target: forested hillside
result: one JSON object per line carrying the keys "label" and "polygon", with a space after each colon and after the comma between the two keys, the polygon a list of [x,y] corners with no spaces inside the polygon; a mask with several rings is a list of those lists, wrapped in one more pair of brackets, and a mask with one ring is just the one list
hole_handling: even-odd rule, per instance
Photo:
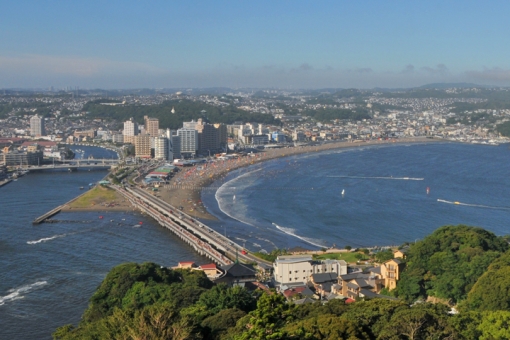
{"label": "forested hillside", "polygon": [[460,225],[461,226],[445,226],[438,229],[427,237],[411,246],[406,259],[407,267],[397,285],[397,292],[398,296],[410,302],[420,298],[432,296],[448,300],[454,303],[464,300],[480,276],[484,274],[490,264],[508,249],[508,242],[481,228],[477,228]]}
{"label": "forested hillside", "polygon": [[[244,288],[212,284],[201,271],[167,269],[152,263],[139,264],[127,263],[112,269],[90,300],[90,304],[78,326],[66,325],[57,329],[53,335],[55,339],[257,339],[443,339],[510,339],[510,309],[509,287],[510,267],[510,253],[507,241],[483,229],[464,226],[444,226],[418,243],[410,245],[407,257],[407,267],[397,289],[399,299],[370,299],[347,303],[343,299],[299,305],[289,302],[277,292],[249,291]],[[458,314],[445,304],[424,302],[420,299],[431,295],[458,303]]]}
{"label": "forested hillside", "polygon": [[[88,116],[92,118],[106,118],[124,121],[132,117],[140,124],[144,122],[143,118],[145,115],[159,119],[159,127],[164,129],[168,128],[173,129],[177,129],[182,127],[182,122],[205,118],[211,123],[220,123],[231,124],[237,121],[281,125],[280,121],[274,118],[272,114],[251,113],[241,110],[231,105],[223,107],[214,106],[201,102],[197,102],[189,100],[172,100],[156,105],[122,105],[116,106],[100,105],[106,100],[102,100],[91,101],[84,105],[83,111],[89,112]],[[173,107],[176,113],[171,113]]]}

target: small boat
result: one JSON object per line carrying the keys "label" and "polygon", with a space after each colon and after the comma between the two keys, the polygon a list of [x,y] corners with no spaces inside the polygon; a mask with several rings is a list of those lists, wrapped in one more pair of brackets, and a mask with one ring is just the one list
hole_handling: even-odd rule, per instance
{"label": "small boat", "polygon": [[460,203],[461,202],[455,201],[454,204],[459,205]]}
{"label": "small boat", "polygon": [[341,193],[342,196],[346,195],[345,194],[345,189],[343,189]]}
{"label": "small boat", "polygon": [[426,193],[429,194],[430,193],[430,189],[428,186],[426,189]]}
{"label": "small boat", "polygon": [[85,188],[82,186],[78,189],[83,190]]}
{"label": "small boat", "polygon": [[235,202],[236,197],[237,196],[233,195],[233,199]]}

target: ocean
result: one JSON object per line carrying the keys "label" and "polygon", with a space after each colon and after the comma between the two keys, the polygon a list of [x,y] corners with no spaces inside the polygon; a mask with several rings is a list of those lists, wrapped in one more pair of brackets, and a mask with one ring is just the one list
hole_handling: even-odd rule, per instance
{"label": "ocean", "polygon": [[331,247],[367,247],[397,245],[407,242],[413,242],[428,235],[440,226],[464,224],[486,228],[498,235],[510,234],[510,166],[510,150],[508,145],[493,146],[452,143],[364,146],[289,157],[270,161],[239,169],[211,186],[218,190],[205,190],[201,199],[218,221],[209,223],[218,231],[224,233],[251,251],[270,251],[275,248],[287,248],[300,247],[312,250]]}
{"label": "ocean", "polygon": [[[79,171],[70,173],[66,171],[31,173],[0,188],[0,339],[51,339],[51,334],[57,327],[71,323],[77,325],[89,299],[111,268],[125,262],[153,262],[166,266],[175,266],[180,261],[195,261],[200,264],[211,263],[208,259],[200,256],[171,233],[159,226],[154,220],[135,212],[78,212],[60,213],[52,218],[76,222],[31,225],[35,218],[82,193],[81,186],[87,188],[89,183],[99,181],[106,175],[106,171]],[[85,159],[91,152],[96,158],[116,156],[113,152],[100,148],[77,146],[85,151]]]}
{"label": "ocean", "polygon": [[[464,224],[483,227],[499,235],[510,234],[510,174],[508,145],[489,146],[448,143],[360,147],[300,155],[273,160],[236,170],[203,192],[202,201],[218,221],[203,221],[251,251],[299,247],[311,249],[349,245],[354,247],[396,245],[421,239],[440,226],[450,224]],[[32,226],[31,220],[84,192],[78,188],[100,180],[106,175],[105,171],[80,171],[71,173],[63,172],[31,173],[0,189],[0,339],[50,339],[53,331],[59,326],[78,323],[90,297],[112,267],[125,262],[154,262],[166,266],[174,266],[180,261],[194,261],[200,264],[210,263],[153,220],[135,212],[75,212],[56,214],[55,219],[72,221]],[[96,158],[116,156],[110,150],[81,146],[85,158],[92,152]]]}

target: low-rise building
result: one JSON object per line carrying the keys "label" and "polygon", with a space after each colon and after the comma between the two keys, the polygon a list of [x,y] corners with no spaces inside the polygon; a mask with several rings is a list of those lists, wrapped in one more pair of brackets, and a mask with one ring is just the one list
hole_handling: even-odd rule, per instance
{"label": "low-rise building", "polygon": [[274,273],[273,277],[276,284],[294,283],[297,282],[306,283],[310,281],[312,274],[325,273],[335,273],[338,275],[342,275],[347,273],[347,263],[342,260],[313,260],[312,255],[285,255],[283,256],[278,256],[274,263],[273,262]]}

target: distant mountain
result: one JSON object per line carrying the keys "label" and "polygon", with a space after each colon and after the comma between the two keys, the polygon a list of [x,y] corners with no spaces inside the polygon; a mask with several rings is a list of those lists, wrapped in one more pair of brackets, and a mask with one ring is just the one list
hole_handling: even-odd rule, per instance
{"label": "distant mountain", "polygon": [[492,86],[475,84],[473,83],[430,83],[432,84],[427,84],[416,88],[419,89],[438,89],[457,88],[487,88]]}

